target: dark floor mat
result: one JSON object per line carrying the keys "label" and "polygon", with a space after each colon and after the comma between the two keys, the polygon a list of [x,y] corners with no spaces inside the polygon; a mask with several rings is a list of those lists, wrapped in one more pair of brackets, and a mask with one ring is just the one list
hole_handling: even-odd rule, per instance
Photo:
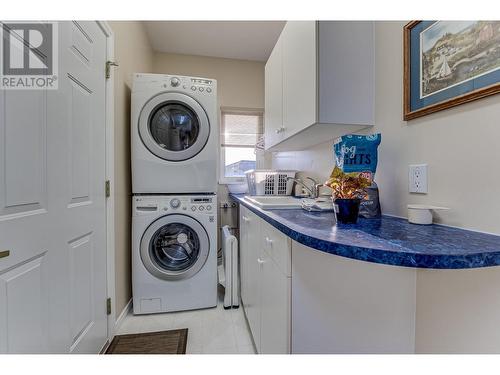
{"label": "dark floor mat", "polygon": [[185,354],[186,350],[188,329],[177,329],[179,330],[174,330],[136,334],[117,335],[112,341],[105,354]]}

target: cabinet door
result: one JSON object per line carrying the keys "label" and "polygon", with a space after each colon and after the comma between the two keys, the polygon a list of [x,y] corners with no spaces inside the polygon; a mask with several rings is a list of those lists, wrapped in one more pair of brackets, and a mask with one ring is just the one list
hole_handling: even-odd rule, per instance
{"label": "cabinet door", "polygon": [[352,21],[348,22],[328,21],[321,21],[318,26],[319,38],[318,56],[319,60],[319,123],[373,125],[375,117],[375,39],[374,23],[370,21]]}
{"label": "cabinet door", "polygon": [[267,354],[290,354],[290,289],[291,279],[282,273],[274,261],[273,261],[266,252],[261,261],[262,275],[261,334],[261,344],[260,353]]}
{"label": "cabinet door", "polygon": [[316,122],[317,107],[316,103],[317,95],[317,23],[314,21],[288,21],[282,33],[283,47],[283,137],[287,138],[309,126]]}
{"label": "cabinet door", "polygon": [[264,250],[276,263],[281,272],[290,277],[291,275],[291,238],[287,236],[263,220],[261,223],[262,241],[262,247]]}
{"label": "cabinet door", "polygon": [[260,219],[244,207],[240,207],[242,213],[241,218],[242,218],[240,231],[242,238],[242,244],[240,254],[241,258],[240,262],[241,274],[241,289],[242,293],[241,297],[252,335],[258,352],[260,352],[261,314],[261,285],[260,266],[261,246]]}
{"label": "cabinet door", "polygon": [[282,57],[282,39],[280,36],[265,66],[265,145],[266,149],[278,143],[282,139],[283,133],[281,129],[283,125],[283,80]]}
{"label": "cabinet door", "polygon": [[239,258],[240,286],[240,290],[242,303],[245,309],[247,307],[248,289],[249,282],[248,277],[249,252],[247,242],[248,244],[248,232],[249,220],[247,210],[246,208],[240,205],[240,218],[239,223],[240,227]]}

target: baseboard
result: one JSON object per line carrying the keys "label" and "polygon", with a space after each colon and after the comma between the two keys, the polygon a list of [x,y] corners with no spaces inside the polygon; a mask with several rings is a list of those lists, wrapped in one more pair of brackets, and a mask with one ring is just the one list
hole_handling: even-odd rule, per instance
{"label": "baseboard", "polygon": [[132,299],[130,299],[123,309],[122,311],[116,320],[115,325],[115,333],[119,331],[118,330],[123,322],[124,319],[132,307]]}

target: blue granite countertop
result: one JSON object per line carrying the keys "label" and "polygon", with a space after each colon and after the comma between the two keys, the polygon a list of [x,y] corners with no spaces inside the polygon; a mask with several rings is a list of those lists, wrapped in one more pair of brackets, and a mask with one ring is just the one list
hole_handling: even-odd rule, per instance
{"label": "blue granite countertop", "polygon": [[325,252],[349,258],[383,264],[407,267],[441,269],[460,269],[496,266],[500,265],[500,236],[437,225],[426,226],[411,224],[405,219],[386,216],[376,219],[359,219],[357,224],[335,224],[334,212],[320,213],[294,209],[288,210],[263,210],[243,199],[244,195],[231,194],[232,198],[249,209],[277,229],[301,244]]}

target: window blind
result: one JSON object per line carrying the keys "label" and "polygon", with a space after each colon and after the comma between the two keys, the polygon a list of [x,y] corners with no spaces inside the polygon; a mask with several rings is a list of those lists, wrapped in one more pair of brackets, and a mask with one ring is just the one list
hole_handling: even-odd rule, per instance
{"label": "window blind", "polygon": [[223,110],[222,117],[222,130],[221,145],[224,147],[254,147],[260,137],[263,133],[263,117],[262,113],[248,113],[224,112]]}

